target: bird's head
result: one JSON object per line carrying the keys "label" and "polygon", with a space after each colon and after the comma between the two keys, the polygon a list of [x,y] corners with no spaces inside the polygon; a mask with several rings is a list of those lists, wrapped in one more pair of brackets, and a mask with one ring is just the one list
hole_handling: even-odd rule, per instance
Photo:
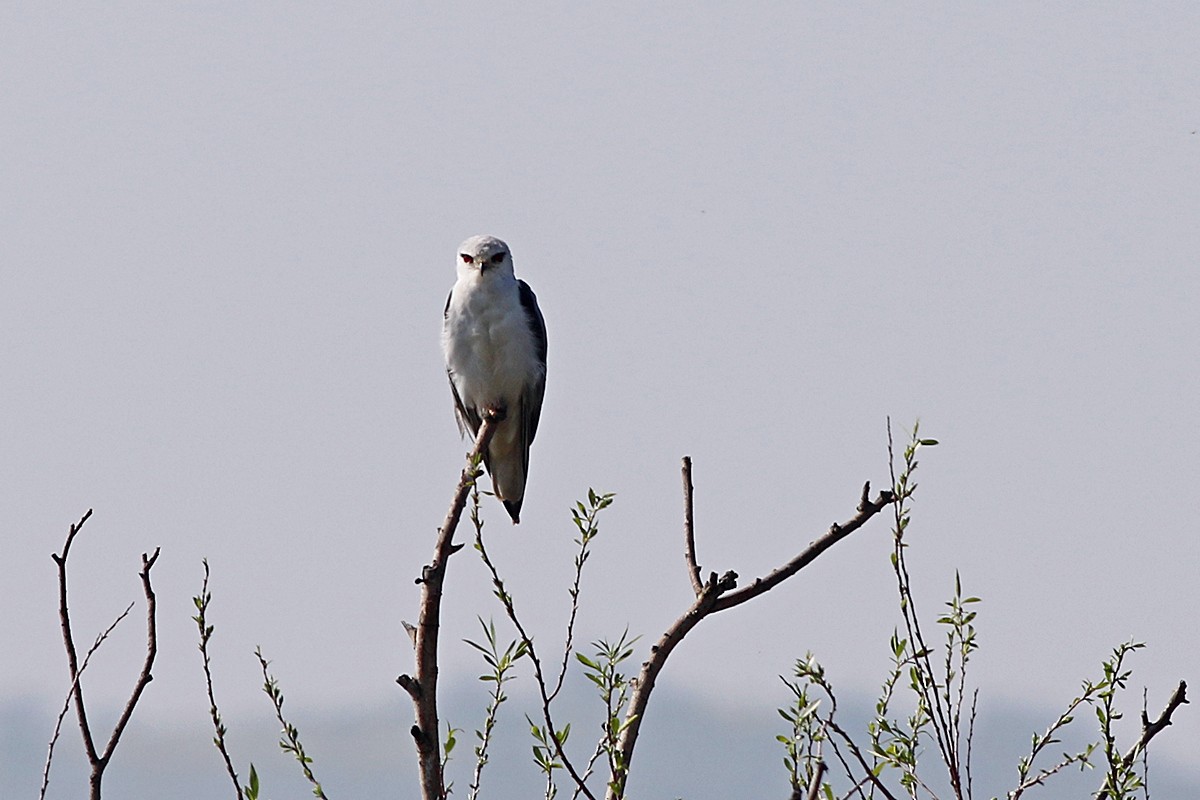
{"label": "bird's head", "polygon": [[513,275],[513,263],[508,245],[500,239],[486,235],[472,236],[462,243],[458,249],[458,273],[461,277],[476,271],[480,277],[494,275]]}

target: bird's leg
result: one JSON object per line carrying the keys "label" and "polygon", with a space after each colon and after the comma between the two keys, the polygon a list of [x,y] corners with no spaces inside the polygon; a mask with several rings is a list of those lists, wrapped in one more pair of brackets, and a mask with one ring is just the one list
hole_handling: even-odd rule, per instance
{"label": "bird's leg", "polygon": [[507,415],[506,406],[499,406],[485,407],[483,417],[492,419],[497,422],[503,421]]}

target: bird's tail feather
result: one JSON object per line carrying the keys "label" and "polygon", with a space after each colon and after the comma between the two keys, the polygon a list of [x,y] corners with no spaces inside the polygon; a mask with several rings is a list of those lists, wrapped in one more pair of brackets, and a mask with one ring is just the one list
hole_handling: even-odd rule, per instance
{"label": "bird's tail feather", "polygon": [[492,480],[492,486],[497,498],[503,501],[506,509],[515,524],[519,522],[519,514],[523,499],[526,481],[525,458],[525,448],[518,431],[515,427],[502,426],[498,431],[488,451],[486,465]]}

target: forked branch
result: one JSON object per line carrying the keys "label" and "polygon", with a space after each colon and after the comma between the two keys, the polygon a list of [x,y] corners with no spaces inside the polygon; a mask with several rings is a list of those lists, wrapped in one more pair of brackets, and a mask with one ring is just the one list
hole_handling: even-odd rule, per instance
{"label": "forked branch", "polygon": [[[1186,683],[1182,679],[1162,712],[1156,720],[1151,721],[1143,710],[1142,717],[1142,731],[1138,740],[1123,757],[1123,763],[1126,768],[1130,767],[1139,756],[1145,752],[1151,740],[1159,733],[1171,724],[1171,716],[1178,707],[1189,702],[1186,697]],[[1107,789],[1102,789],[1096,796],[1097,800],[1108,800],[1110,794]]]}
{"label": "forked branch", "polygon": [[53,734],[49,743],[46,761],[44,766],[42,786],[39,795],[39,800],[44,799],[48,789],[49,777],[54,755],[55,747],[61,732],[63,722],[71,707],[79,681],[89,665],[91,658],[112,633],[120,622],[126,618],[134,606],[132,601],[109,627],[98,635],[81,662],[77,673],[71,684],[57,719]]}
{"label": "forked branch", "polygon": [[[135,686],[102,752],[97,749],[88,719],[80,676],[87,660],[81,665],[78,658],[73,636],[67,600],[67,561],[72,543],[93,512],[89,509],[78,522],[70,527],[62,552],[51,556],[57,566],[59,583],[60,620],[71,680],[72,692],[86,755],[91,769],[89,783],[91,800],[100,800],[103,774],[145,688],[152,679],[152,669],[157,651],[156,622],[156,598],[152,587],[150,573],[161,551],[157,547],[152,555],[142,554],[142,568],[139,572],[147,605],[147,654]],[[103,636],[88,654],[88,659],[103,639]]]}
{"label": "forked branch", "polygon": [[739,605],[768,591],[797,573],[831,547],[864,525],[867,521],[894,502],[895,497],[892,491],[881,491],[874,500],[870,499],[870,483],[864,485],[856,516],[843,524],[834,523],[829,530],[795,557],[766,576],[741,589],[736,589],[738,575],[730,570],[719,577],[716,572],[711,572],[707,580],[702,582],[696,556],[693,522],[693,492],[691,460],[685,457],[682,465],[685,508],[685,563],[696,597],[692,604],[667,630],[651,648],[650,657],[643,664],[630,700],[618,746],[622,771],[610,785],[607,795],[608,800],[618,800],[624,796],[626,779],[643,717],[658,676],[671,653],[687,634],[707,616]]}

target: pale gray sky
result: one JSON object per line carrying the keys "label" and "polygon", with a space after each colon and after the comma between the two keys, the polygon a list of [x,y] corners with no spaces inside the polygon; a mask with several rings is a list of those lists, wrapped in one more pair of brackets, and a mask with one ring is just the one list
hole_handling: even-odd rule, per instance
{"label": "pale gray sky", "polygon": [[[356,711],[395,703],[401,732],[411,719],[393,678],[412,664],[399,619],[415,617],[415,577],[429,556],[462,456],[439,352],[440,315],[462,238],[490,232],[511,244],[518,274],[536,289],[550,331],[549,384],[520,528],[492,501],[485,508],[493,550],[538,632],[558,635],[572,554],[568,506],[589,488],[617,492],[586,579],[581,641],[630,630],[652,641],[689,601],[681,556],[679,456],[695,457],[700,562],[750,579],[787,559],[833,521],[851,516],[863,480],[886,484],[885,416],[942,440],[922,463],[910,558],[928,614],[935,614],[960,568],[967,590],[981,596],[980,709],[1058,708],[1118,641],[1141,638],[1128,716],[1133,719],[1145,684],[1154,709],[1199,662],[1200,548],[1190,504],[1199,483],[1200,309],[1200,8],[1184,2],[1050,10],[1043,4],[646,6],[314,4],[9,4],[0,10],[0,336],[0,537],[0,703],[57,703],[66,688],[51,552],[86,508],[96,511],[73,555],[73,612],[85,640],[139,596],[138,555],[159,545],[160,658],[137,718],[148,725],[198,725],[205,715],[190,605],[207,556],[214,571],[217,677],[230,719],[264,712],[252,648],[263,645],[296,708]],[[677,653],[662,681],[732,711],[786,702],[776,676],[811,648],[845,690],[871,692],[885,672],[895,604],[882,519],[764,598],[705,623]],[[474,614],[498,615],[483,568],[467,550],[450,565],[444,681],[470,688],[479,664],[459,639],[474,633]],[[94,665],[86,688],[96,706],[122,704],[142,655],[140,609]],[[1185,706],[1156,750],[1200,778],[1200,716]]]}

